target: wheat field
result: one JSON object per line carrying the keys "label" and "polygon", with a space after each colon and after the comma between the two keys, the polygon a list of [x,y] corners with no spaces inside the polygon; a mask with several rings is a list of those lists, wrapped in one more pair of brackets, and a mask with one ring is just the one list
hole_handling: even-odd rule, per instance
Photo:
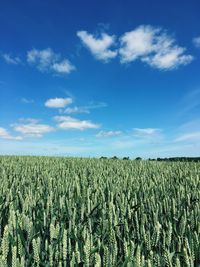
{"label": "wheat field", "polygon": [[159,162],[127,160],[68,158],[0,156],[0,267],[27,267],[32,266],[57,267],[85,266],[106,267],[119,266],[138,267],[171,266],[181,267],[200,266],[200,163],[174,162]]}

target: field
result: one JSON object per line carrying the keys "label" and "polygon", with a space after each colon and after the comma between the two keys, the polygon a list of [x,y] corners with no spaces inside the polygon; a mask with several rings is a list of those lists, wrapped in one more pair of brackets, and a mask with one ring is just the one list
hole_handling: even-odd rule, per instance
{"label": "field", "polygon": [[98,159],[64,158],[32,157],[7,157],[1,156],[0,162],[0,267],[6,267],[53,266],[57,267],[85,266],[106,267],[119,266],[148,267],[153,266],[179,267],[200,266],[200,163],[142,161]]}

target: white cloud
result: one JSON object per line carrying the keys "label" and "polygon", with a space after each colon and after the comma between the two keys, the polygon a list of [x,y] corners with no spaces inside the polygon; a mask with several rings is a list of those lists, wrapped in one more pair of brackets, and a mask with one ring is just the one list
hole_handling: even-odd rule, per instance
{"label": "white cloud", "polygon": [[73,102],[72,98],[52,98],[54,99],[49,99],[45,102],[45,106],[51,108],[63,108],[72,103]]}
{"label": "white cloud", "polygon": [[65,74],[65,73],[69,73],[74,70],[75,70],[75,68],[69,61],[65,59],[65,60],[62,61],[58,63],[54,63],[52,66],[52,69],[58,73]]}
{"label": "white cloud", "polygon": [[169,35],[163,30],[160,28],[153,27],[149,25],[142,25],[132,31],[127,32],[120,38],[120,42],[121,46],[119,52],[121,59],[121,63],[128,63],[139,59],[153,67],[164,70],[174,69],[181,65],[187,65],[193,60],[193,56],[185,54],[186,49],[177,45],[174,38]]}
{"label": "white cloud", "polygon": [[2,54],[3,59],[4,59],[7,64],[17,65],[21,63],[21,61],[19,57],[13,57],[9,54],[5,53],[6,54]]}
{"label": "white cloud", "polygon": [[115,43],[115,37],[113,34],[112,36],[105,33],[101,33],[101,36],[98,38],[92,34],[91,34],[86,31],[78,31],[77,34],[77,36],[81,39],[82,43],[86,46],[95,57],[95,58],[100,60],[107,61],[117,56],[117,52],[115,49],[115,51],[110,49]]}
{"label": "white cloud", "polygon": [[194,45],[196,48],[200,48],[200,36],[193,38],[193,40],[192,40]]}
{"label": "white cloud", "polygon": [[134,133],[136,136],[143,137],[148,136],[152,136],[161,132],[161,130],[157,128],[134,128]]}
{"label": "white cloud", "polygon": [[28,63],[29,63],[36,66],[38,70],[40,70],[42,72],[54,72],[58,74],[67,74],[76,69],[75,68],[72,64],[71,64],[69,60],[65,59],[61,59],[61,58],[60,54],[56,54],[52,49],[49,48],[41,50],[33,49],[27,52],[27,59]]}
{"label": "white cloud", "polygon": [[20,136],[13,136],[4,128],[0,127],[0,138],[11,140],[22,140],[22,137]]}
{"label": "white cloud", "polygon": [[33,49],[27,52],[27,60],[29,63],[36,64],[38,69],[42,71],[48,70],[52,65],[53,64],[59,60],[59,56],[52,51],[52,49],[48,48],[47,49],[41,50]]}
{"label": "white cloud", "polygon": [[200,131],[196,131],[198,132],[193,132],[180,135],[179,137],[175,139],[175,142],[191,141],[200,141]]}
{"label": "white cloud", "polygon": [[43,134],[51,132],[55,130],[54,128],[48,125],[44,124],[39,124],[35,121],[33,121],[31,122],[26,124],[22,124],[14,125],[14,127],[15,131],[19,132],[24,135],[26,136],[37,137],[41,137]]}
{"label": "white cloud", "polygon": [[183,54],[185,50],[184,48],[180,47],[172,47],[174,48],[170,48],[166,51],[162,51],[158,52],[153,56],[149,56],[142,59],[142,61],[146,62],[147,63],[151,66],[160,69],[167,70],[176,68],[181,65],[186,65],[190,63],[193,59],[194,58],[190,55],[185,55]]}
{"label": "white cloud", "polygon": [[156,29],[155,29],[150,26],[141,26],[130,32],[126,32],[120,39],[121,47],[119,51],[121,58],[121,62],[123,63],[130,62],[135,60],[139,57],[146,55],[150,53],[154,50],[154,35],[160,30]]}
{"label": "white cloud", "polygon": [[95,129],[100,127],[100,125],[87,120],[81,120],[74,118],[73,118],[69,116],[55,116],[54,119],[58,122],[59,122],[57,126],[58,128],[66,130],[70,129],[79,130],[91,129]]}
{"label": "white cloud", "polygon": [[95,136],[98,137],[111,137],[118,136],[123,133],[120,131],[101,131]]}

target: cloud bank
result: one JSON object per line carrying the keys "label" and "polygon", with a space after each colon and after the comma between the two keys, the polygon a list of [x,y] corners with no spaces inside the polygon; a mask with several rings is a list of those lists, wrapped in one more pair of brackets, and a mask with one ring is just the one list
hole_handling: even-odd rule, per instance
{"label": "cloud bank", "polygon": [[[96,59],[106,61],[106,62],[114,58],[119,55],[120,60],[121,64],[131,63],[137,60],[147,64],[152,67],[161,70],[170,70],[175,69],[182,65],[186,65],[190,63],[193,59],[192,55],[186,53],[186,48],[178,45],[174,37],[169,34],[163,29],[158,27],[154,27],[150,25],[140,25],[140,26],[132,30],[133,31],[125,32],[117,41],[115,35],[109,35],[105,32],[98,38],[93,34],[89,33],[86,31],[78,31],[77,35],[81,40],[85,47],[87,47]],[[199,40],[197,37],[194,41],[196,45],[199,45]],[[119,47],[114,50],[111,50],[111,47]]]}

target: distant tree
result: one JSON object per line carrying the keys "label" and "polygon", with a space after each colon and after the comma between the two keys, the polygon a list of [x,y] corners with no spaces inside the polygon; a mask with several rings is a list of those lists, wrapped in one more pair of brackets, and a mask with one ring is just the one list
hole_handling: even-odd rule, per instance
{"label": "distant tree", "polygon": [[107,157],[103,156],[101,156],[100,159],[107,159]]}
{"label": "distant tree", "polygon": [[135,160],[142,160],[142,158],[140,157],[136,157]]}
{"label": "distant tree", "polygon": [[119,158],[116,156],[114,156],[110,159],[117,160]]}
{"label": "distant tree", "polygon": [[123,157],[123,160],[129,160],[131,158],[127,157]]}

